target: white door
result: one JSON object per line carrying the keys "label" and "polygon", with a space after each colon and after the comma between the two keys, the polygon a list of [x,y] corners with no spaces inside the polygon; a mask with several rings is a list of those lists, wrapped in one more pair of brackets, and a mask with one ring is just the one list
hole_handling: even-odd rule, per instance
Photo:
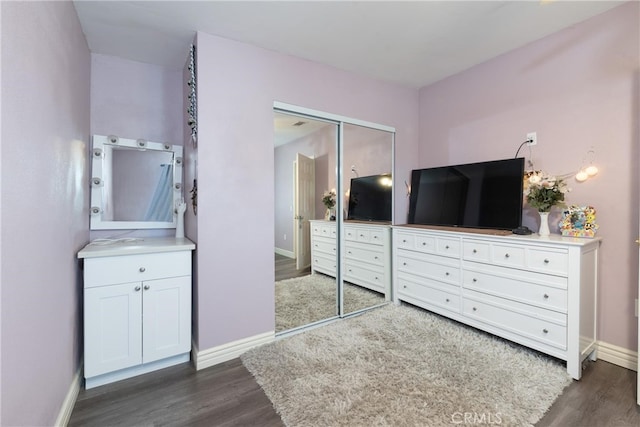
{"label": "white door", "polygon": [[141,282],[90,288],[84,290],[84,345],[85,351],[84,372],[85,377],[90,378],[94,376],[140,364],[142,360],[142,326],[141,322],[142,308],[142,295]]}
{"label": "white door", "polygon": [[296,155],[294,185],[294,229],[296,264],[296,268],[300,269],[308,267],[311,263],[310,240],[310,225],[309,220],[313,219],[315,207],[315,164],[313,159],[298,153]]}
{"label": "white door", "polygon": [[142,315],[143,321],[143,363],[149,362],[189,352],[191,348],[191,276],[186,276],[148,281],[143,282],[143,311]]}

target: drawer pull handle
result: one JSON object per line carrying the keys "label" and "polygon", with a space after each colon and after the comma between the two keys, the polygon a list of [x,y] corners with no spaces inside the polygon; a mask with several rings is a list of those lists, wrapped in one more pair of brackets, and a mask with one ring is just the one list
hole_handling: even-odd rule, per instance
{"label": "drawer pull handle", "polygon": [[375,279],[376,281],[380,279],[376,276]]}
{"label": "drawer pull handle", "polygon": [[509,253],[507,253],[503,256],[506,258],[509,258],[510,257]]}
{"label": "drawer pull handle", "polygon": [[446,272],[445,275],[448,276],[451,274],[448,272]]}
{"label": "drawer pull handle", "polygon": [[549,332],[548,329],[544,328],[546,329],[543,329],[543,333],[546,334]]}
{"label": "drawer pull handle", "polygon": [[402,242],[405,243],[408,241],[405,239],[403,239]]}
{"label": "drawer pull handle", "polygon": [[146,271],[145,267],[140,267],[139,270],[139,272],[144,273]]}
{"label": "drawer pull handle", "polygon": [[426,246],[426,242],[422,242],[422,245],[425,246]]}
{"label": "drawer pull handle", "polygon": [[403,285],[403,289],[404,287],[406,290],[407,286],[408,285]]}
{"label": "drawer pull handle", "polygon": [[445,248],[447,251],[449,249],[449,245],[446,245]]}
{"label": "drawer pull handle", "polygon": [[150,288],[150,286],[148,285],[144,285],[144,290],[149,290]]}
{"label": "drawer pull handle", "polygon": [[477,309],[476,307],[473,307],[473,310],[474,312],[478,310]]}
{"label": "drawer pull handle", "polygon": [[372,237],[375,239],[376,239],[379,237],[377,236]]}
{"label": "drawer pull handle", "polygon": [[450,299],[448,298],[446,298],[446,302],[449,303],[450,301]]}
{"label": "drawer pull handle", "polygon": [[378,256],[375,256],[374,259],[377,260],[379,259]]}
{"label": "drawer pull handle", "polygon": [[472,253],[475,254],[477,253],[477,250],[475,249],[473,249]]}
{"label": "drawer pull handle", "polygon": [[360,237],[364,237],[364,235],[362,234],[360,234]]}
{"label": "drawer pull handle", "polygon": [[403,266],[407,266],[407,263],[405,262],[403,262]]}
{"label": "drawer pull handle", "polygon": [[138,291],[140,291],[141,287],[139,286],[135,286],[134,290],[137,292]]}
{"label": "drawer pull handle", "polygon": [[474,277],[472,280],[473,283],[476,283],[477,281],[476,277],[475,279]]}
{"label": "drawer pull handle", "polygon": [[550,260],[548,259],[544,259],[544,264],[549,264]]}
{"label": "drawer pull handle", "polygon": [[543,297],[545,300],[549,298],[549,295],[548,294],[544,294]]}

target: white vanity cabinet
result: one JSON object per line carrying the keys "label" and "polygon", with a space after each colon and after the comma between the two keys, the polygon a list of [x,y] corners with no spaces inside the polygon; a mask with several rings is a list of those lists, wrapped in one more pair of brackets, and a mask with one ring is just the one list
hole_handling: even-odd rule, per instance
{"label": "white vanity cabinet", "polygon": [[596,306],[599,239],[585,239],[556,236],[541,238],[537,236],[488,235],[454,231],[434,230],[417,226],[393,226],[394,280],[394,300],[407,302],[561,359],[567,361],[567,371],[575,380],[581,377],[581,362],[587,357],[595,358],[596,338]]}
{"label": "white vanity cabinet", "polygon": [[[371,290],[390,296],[391,284],[390,225],[365,222],[347,221],[343,226],[343,231],[345,243],[342,270],[344,280]],[[337,237],[335,221],[317,220],[311,220],[311,237],[312,273],[318,272],[335,277],[337,261],[336,254]]]}
{"label": "white vanity cabinet", "polygon": [[141,241],[103,245],[89,245],[79,252],[78,257],[84,259],[84,372],[87,389],[100,385],[183,362],[188,361],[191,348],[191,252],[196,246],[187,239],[163,238],[146,238]]}

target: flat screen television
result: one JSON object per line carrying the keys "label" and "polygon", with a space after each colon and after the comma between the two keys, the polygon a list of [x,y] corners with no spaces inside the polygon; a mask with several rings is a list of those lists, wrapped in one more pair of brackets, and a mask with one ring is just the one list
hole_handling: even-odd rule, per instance
{"label": "flat screen television", "polygon": [[351,179],[349,195],[348,211],[347,220],[353,220],[390,222],[392,214],[392,183],[391,174],[381,174],[370,176],[360,177]]}
{"label": "flat screen television", "polygon": [[413,224],[512,230],[520,226],[522,221],[523,195],[524,157],[509,159],[413,170],[411,180],[411,190],[408,223]]}

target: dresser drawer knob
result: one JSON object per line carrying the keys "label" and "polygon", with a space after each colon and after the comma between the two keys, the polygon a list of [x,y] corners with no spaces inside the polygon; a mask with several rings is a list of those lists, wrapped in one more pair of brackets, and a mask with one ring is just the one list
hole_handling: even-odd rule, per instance
{"label": "dresser drawer knob", "polygon": [[144,273],[146,270],[146,268],[144,267],[140,267],[139,270],[139,272]]}
{"label": "dresser drawer knob", "polygon": [[425,246],[426,246],[426,242],[422,242],[422,245]]}
{"label": "dresser drawer knob", "polygon": [[550,262],[550,260],[548,259],[544,259],[544,264],[549,264]]}
{"label": "dresser drawer knob", "polygon": [[477,281],[476,277],[475,279],[474,277],[472,280],[473,283],[476,283]]}
{"label": "dresser drawer knob", "polygon": [[478,308],[474,307],[472,309],[474,312],[478,310],[476,309]]}
{"label": "dresser drawer knob", "polygon": [[549,295],[548,294],[544,294],[543,297],[545,300],[549,298]]}
{"label": "dresser drawer knob", "polygon": [[445,272],[445,276],[449,276],[451,274],[449,272]]}
{"label": "dresser drawer knob", "polygon": [[149,290],[150,289],[150,285],[144,285],[144,290]]}
{"label": "dresser drawer knob", "polygon": [[402,242],[405,243],[408,241],[405,239],[403,239]]}
{"label": "dresser drawer knob", "polygon": [[404,287],[406,290],[407,286],[408,285],[403,285],[403,289]]}
{"label": "dresser drawer knob", "polygon": [[509,258],[510,257],[509,253],[507,253],[503,256],[506,258]]}
{"label": "dresser drawer knob", "polygon": [[449,245],[446,245],[445,248],[447,251],[449,249]]}
{"label": "dresser drawer knob", "polygon": [[139,286],[135,286],[134,290],[137,292],[138,291],[140,291],[141,287]]}
{"label": "dresser drawer knob", "polygon": [[407,263],[405,262],[403,262],[403,266],[407,266]]}
{"label": "dresser drawer knob", "polygon": [[374,256],[374,259],[377,260],[379,259],[378,256]]}
{"label": "dresser drawer knob", "polygon": [[474,248],[472,251],[473,254],[476,254],[477,252],[476,248],[475,250]]}
{"label": "dresser drawer knob", "polygon": [[446,298],[446,302],[449,303],[450,301],[450,299],[448,298]]}
{"label": "dresser drawer knob", "polygon": [[376,276],[374,280],[378,281],[380,279]]}
{"label": "dresser drawer knob", "polygon": [[548,329],[544,328],[546,329],[543,329],[543,333],[546,334],[549,332]]}

